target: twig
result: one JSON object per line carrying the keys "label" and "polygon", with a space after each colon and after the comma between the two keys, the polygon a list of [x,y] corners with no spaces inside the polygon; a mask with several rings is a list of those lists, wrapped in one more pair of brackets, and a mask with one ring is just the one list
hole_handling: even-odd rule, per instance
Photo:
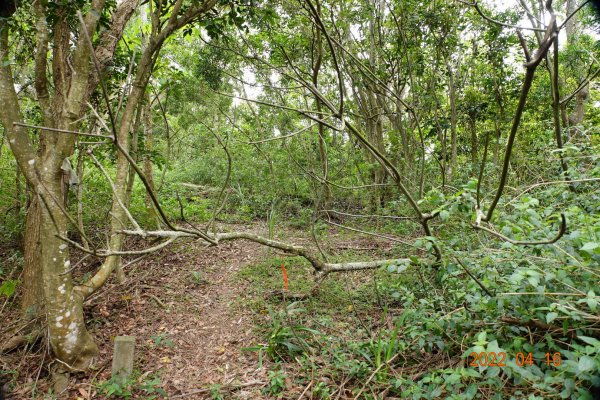
{"label": "twig", "polygon": [[401,353],[396,353],[395,355],[385,362],[379,365],[373,372],[364,384],[358,393],[354,398],[354,400],[358,400],[360,396],[363,392],[368,384],[369,384],[376,374],[380,371],[382,367],[386,366],[398,357]]}
{"label": "twig", "polygon": [[335,214],[353,217],[358,218],[382,218],[386,219],[405,220],[412,220],[416,219],[416,217],[406,216],[402,216],[380,215],[372,215],[354,214],[342,212],[330,209],[325,209],[327,210],[322,210],[320,211],[324,213],[328,213],[330,212]]}
{"label": "twig", "polygon": [[475,224],[471,225],[476,229],[482,230],[491,234],[505,241],[515,245],[541,245],[552,244],[556,242],[563,236],[566,231],[566,220],[565,216],[561,212],[561,223],[559,231],[555,237],[551,239],[536,241],[524,241],[511,239],[504,235],[500,233],[488,228],[481,225]]}
{"label": "twig", "polygon": [[408,246],[415,247],[414,244],[412,244],[406,241],[389,236],[384,235],[362,230],[361,229],[353,228],[343,225],[327,220],[324,221],[327,223],[336,226],[340,228],[360,233],[368,235],[382,238],[396,242],[404,244]]}
{"label": "twig", "polygon": [[522,192],[509,201],[506,205],[510,204],[518,198],[523,195],[535,188],[540,186],[558,184],[568,184],[586,182],[591,182],[600,181],[600,178],[585,178],[581,179],[565,180],[550,181],[537,183],[532,185],[527,188]]}
{"label": "twig", "polygon": [[93,162],[96,166],[102,173],[111,187],[114,196],[119,205],[122,209],[125,214],[136,230],[141,230],[141,228],[137,222],[133,217],[125,205],[122,200],[118,195],[117,189],[115,185],[110,177],[108,173],[102,165],[97,159],[90,148],[86,153],[91,158]]}
{"label": "twig", "polygon": [[454,258],[462,267],[467,273],[481,288],[483,290],[491,297],[495,297],[494,296],[486,286],[474,275],[473,275],[463,262],[459,259],[455,257]]}
{"label": "twig", "polygon": [[600,298],[600,296],[591,296],[585,293],[579,293],[557,292],[541,292],[543,293],[535,292],[506,292],[504,293],[500,293],[496,296],[529,296],[527,295],[536,296],[568,296],[587,297]]}
{"label": "twig", "polygon": [[312,379],[300,395],[297,400],[301,400],[308,390],[309,390],[313,383]]}
{"label": "twig", "polygon": [[484,14],[476,0],[472,3],[466,1],[458,0],[463,4],[474,7],[480,16],[486,20],[495,24],[505,27],[515,29],[531,30],[534,31],[544,32],[544,29],[532,27],[522,27],[504,23],[496,20]]}
{"label": "twig", "polygon": [[33,125],[17,122],[13,122],[13,126],[18,126],[36,129],[59,133],[65,133],[83,136],[103,138],[110,139],[112,143],[113,138],[112,136],[75,131],[67,130],[66,129],[52,128],[43,126]]}
{"label": "twig", "polygon": [[246,142],[246,144],[259,144],[268,142],[278,140],[286,139],[297,135],[310,129],[318,124],[319,123],[316,122],[312,123],[308,126],[296,131],[286,135],[278,136],[265,139],[262,140]]}

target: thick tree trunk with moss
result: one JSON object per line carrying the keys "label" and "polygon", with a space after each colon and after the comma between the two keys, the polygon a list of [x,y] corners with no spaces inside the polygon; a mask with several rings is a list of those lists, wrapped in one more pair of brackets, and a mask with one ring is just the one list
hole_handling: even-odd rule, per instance
{"label": "thick tree trunk with moss", "polygon": [[[81,370],[88,368],[93,358],[97,353],[97,347],[86,328],[83,312],[83,296],[75,289],[70,272],[70,258],[69,249],[63,240],[58,237],[57,232],[62,236],[67,237],[68,221],[58,204],[51,200],[36,208],[40,216],[39,222],[40,256],[38,271],[42,275],[36,277],[35,281],[42,281],[50,344],[54,355],[70,369]],[[44,169],[42,176],[43,182],[48,190],[48,197],[61,199],[62,187],[62,172],[59,168]],[[34,288],[38,282],[32,282]]]}
{"label": "thick tree trunk with moss", "polygon": [[[61,202],[63,190],[62,171],[57,163],[53,167],[49,161],[38,168],[44,172],[39,174],[40,182],[27,212],[25,235],[25,262],[23,274],[23,294],[22,307],[24,315],[29,320],[45,315],[47,324],[48,340],[54,356],[64,364],[68,369],[83,370],[87,368],[97,353],[97,348],[86,327],[83,312],[83,298],[74,286],[70,272],[70,255],[69,248],[59,236],[67,236],[68,221],[61,209]],[[32,332],[36,330],[36,325],[32,325]]]}
{"label": "thick tree trunk with moss", "polygon": [[[22,287],[23,295],[21,307],[27,320],[37,322],[28,324],[29,331],[45,333],[54,358],[59,361],[60,369],[85,370],[97,353],[97,348],[85,325],[83,309],[83,296],[72,280],[69,248],[63,239],[71,226],[64,204],[66,190],[61,167],[65,159],[73,154],[76,136],[65,132],[77,130],[87,97],[90,74],[91,49],[82,30],[77,33],[74,47],[70,42],[65,13],[57,10],[58,17],[51,28],[48,24],[46,2],[36,2],[31,7],[36,20],[35,31],[36,46],[34,55],[35,91],[43,123],[48,129],[30,129],[25,126],[19,98],[16,92],[11,64],[3,63],[0,67],[0,97],[4,100],[0,111],[0,121],[18,165],[32,191],[32,200],[27,212],[24,237],[25,243],[25,262]],[[83,18],[82,28],[90,35],[94,33],[104,4],[104,0],[93,0],[91,9]],[[10,27],[8,19],[0,19],[0,59],[9,60],[13,58],[8,40]],[[50,67],[48,57],[51,40],[53,56]],[[53,72],[51,86],[47,72],[50,68]],[[37,136],[36,140],[29,140],[32,134]],[[113,25],[117,30],[123,26]]]}

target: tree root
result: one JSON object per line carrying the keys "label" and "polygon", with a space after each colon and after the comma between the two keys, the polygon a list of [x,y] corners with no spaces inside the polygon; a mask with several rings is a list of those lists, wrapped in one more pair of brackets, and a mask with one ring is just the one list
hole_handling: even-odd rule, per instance
{"label": "tree root", "polygon": [[0,354],[4,354],[15,350],[25,345],[33,343],[40,339],[43,336],[41,328],[32,329],[29,333],[25,334],[19,333],[23,328],[19,329],[16,329],[9,339],[5,341],[0,346]]}

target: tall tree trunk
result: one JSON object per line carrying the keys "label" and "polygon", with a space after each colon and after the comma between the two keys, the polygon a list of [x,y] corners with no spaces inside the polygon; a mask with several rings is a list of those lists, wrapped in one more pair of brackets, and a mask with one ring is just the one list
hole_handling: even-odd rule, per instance
{"label": "tall tree trunk", "polygon": [[21,304],[23,313],[30,319],[42,314],[44,303],[44,299],[42,283],[41,279],[35,279],[41,276],[41,246],[42,246],[40,238],[41,214],[39,201],[39,197],[34,195],[32,198],[26,214],[26,218],[24,240],[24,257],[23,280],[24,284],[23,297]]}
{"label": "tall tree trunk", "polygon": [[[319,158],[321,165],[321,171],[323,178],[320,203],[320,207],[327,210],[331,201],[331,189],[327,181],[328,177],[328,163],[325,138],[325,127],[322,123],[318,123],[318,136]],[[323,56],[323,49],[321,31],[317,28],[314,35],[314,41],[312,49],[313,60],[312,67],[312,82],[316,89],[319,85],[319,75],[322,64]],[[315,96],[315,102],[317,110],[321,114],[322,109],[322,105],[318,96]],[[319,16],[321,12],[321,6],[318,0],[316,2],[316,9]],[[319,118],[323,117],[319,114]]]}
{"label": "tall tree trunk", "polygon": [[[142,107],[142,101],[152,68],[156,59],[155,54],[156,49],[152,49],[149,44],[142,56],[132,89],[123,112],[117,132],[117,140],[123,151],[129,153],[130,148],[132,124],[138,107]],[[127,221],[127,217],[119,202],[127,203],[128,189],[127,181],[130,169],[130,164],[126,155],[119,151],[117,156],[115,184],[116,190],[113,196],[111,211],[111,221],[109,247],[110,251],[121,251],[125,235],[121,233],[123,221]],[[121,256],[113,255],[106,258],[100,268],[92,278],[80,287],[82,294],[87,297],[104,284],[108,279],[113,271],[117,270],[117,278],[122,281],[125,277],[122,271]],[[149,42],[155,46],[159,45],[151,40]]]}
{"label": "tall tree trunk", "polygon": [[[77,157],[76,173],[78,178],[79,182],[77,186],[76,196],[77,206],[77,223],[79,232],[84,232],[83,209],[83,204],[84,174],[84,152],[80,150]],[[84,236],[80,234],[80,238],[85,249],[89,249],[89,244]]]}
{"label": "tall tree trunk", "polygon": [[479,146],[476,127],[476,121],[474,117],[470,117],[468,122],[470,134],[471,146],[471,160],[473,171],[477,169]]}
{"label": "tall tree trunk", "polygon": [[[82,303],[84,299],[74,287],[70,271],[69,248],[61,238],[67,236],[68,220],[64,208],[63,172],[61,166],[65,158],[73,153],[76,136],[43,129],[39,130],[39,148],[35,148],[29,137],[29,131],[21,125],[23,118],[15,87],[11,65],[0,64],[0,97],[4,100],[0,110],[0,120],[8,137],[10,146],[20,169],[32,190],[32,198],[27,212],[25,234],[25,258],[22,308],[25,315],[47,325],[46,332],[53,356],[60,361],[61,368],[80,370],[86,369],[97,352],[97,348],[85,326]],[[48,35],[43,2],[36,2],[36,23],[35,87],[45,126],[73,130],[77,129],[89,72],[91,50],[85,41],[85,35],[80,32],[70,58],[60,52],[64,49],[64,42],[60,41],[60,28],[64,26],[64,19],[59,18],[55,25],[56,41],[53,69],[56,87],[60,87],[51,105],[48,94],[47,69]],[[94,31],[101,11],[104,5],[104,0],[93,0],[90,11],[85,15],[83,28],[90,34]],[[0,21],[0,60],[11,59],[8,42],[9,25],[3,17]]]}
{"label": "tall tree trunk", "polygon": [[[23,193],[22,186],[22,175],[18,165],[15,165],[15,186],[14,209],[14,213],[15,221],[19,221],[21,217],[21,212],[23,207],[22,200]],[[23,233],[21,230],[17,235],[17,242],[20,249],[24,250]]]}
{"label": "tall tree trunk", "polygon": [[[589,84],[587,84],[575,95],[575,105],[572,113],[568,117],[568,124],[572,126],[575,125],[580,125],[584,119],[585,111],[589,96]],[[578,15],[573,16],[575,17],[569,19],[566,23],[566,39],[567,43],[574,42],[581,29],[579,24]],[[567,15],[571,15],[575,10],[577,6],[577,2],[573,0],[567,0],[566,5],[567,11]],[[585,70],[582,66],[578,75],[582,75]],[[570,139],[572,130],[568,128],[567,133]],[[578,80],[583,77],[577,76]]]}
{"label": "tall tree trunk", "polygon": [[[148,95],[146,97],[146,101],[143,108],[144,122],[144,161],[143,165],[144,173],[152,191],[155,191],[153,168],[151,156],[153,149],[153,124],[151,112],[151,103]],[[156,221],[157,228],[160,228],[160,223],[149,193],[146,193],[145,202],[145,206],[149,221]],[[136,133],[134,129],[134,136]]]}
{"label": "tall tree trunk", "polygon": [[449,61],[447,65],[449,80],[448,82],[449,90],[448,94],[450,106],[450,125],[451,137],[450,141],[451,151],[450,162],[447,167],[447,181],[448,183],[452,182],[457,163],[457,150],[458,146],[457,131],[457,125],[458,119],[457,110],[456,87],[455,76]]}
{"label": "tall tree trunk", "polygon": [[[76,137],[72,132],[78,130],[90,96],[100,80],[99,74],[90,71],[93,53],[97,56],[95,64],[102,70],[110,64],[116,45],[122,36],[125,25],[139,4],[137,0],[121,0],[112,14],[111,25],[98,38],[96,47],[90,46],[90,39],[96,31],[98,21],[105,10],[105,0],[92,0],[81,24],[68,22],[66,5],[57,5],[56,18],[51,26],[48,22],[48,1],[32,1],[35,19],[34,88],[44,127],[36,130],[40,140],[30,141],[30,129],[25,127],[19,98],[16,92],[11,63],[0,62],[0,120],[18,165],[32,191],[32,199],[27,213],[25,237],[26,245],[23,291],[23,311],[47,326],[47,338],[54,357],[62,369],[85,370],[97,352],[97,348],[85,326],[83,311],[83,299],[102,286],[114,268],[115,257],[110,257],[97,274],[80,286],[75,286],[72,280],[68,246],[65,242],[70,220],[63,203],[66,189],[63,185],[61,164],[74,153]],[[164,8],[156,7],[152,20],[152,33],[138,66],[135,83],[119,122],[117,133],[118,144],[125,152],[129,151],[129,135],[132,119],[147,85],[152,68],[159,50],[169,36],[216,6],[217,0],[210,0],[185,7],[182,0],[176,0],[170,9],[171,15],[164,24],[161,18]],[[0,7],[0,60],[11,60],[13,56],[9,43],[10,19],[18,2],[12,1]],[[113,199],[110,249],[121,250],[122,236],[118,233],[121,221],[125,220],[124,213],[117,201]],[[126,190],[126,180],[129,164],[126,157],[119,151],[117,159],[117,195],[122,199]],[[49,81],[48,71],[51,71],[52,85]],[[52,54],[50,66],[48,53]]]}
{"label": "tall tree trunk", "polygon": [[[17,163],[32,188],[32,199],[27,214],[24,240],[26,245],[22,307],[25,315],[47,324],[47,338],[53,354],[65,368],[81,370],[86,369],[97,352],[97,348],[86,328],[83,315],[83,297],[75,290],[70,272],[69,248],[59,236],[66,236],[68,219],[63,211],[63,183],[61,166],[64,158],[72,154],[75,140],[73,135],[61,135],[44,131],[40,132],[40,157],[29,140],[29,131],[18,124],[23,120],[10,65],[2,64],[0,68],[0,95],[4,101],[0,111],[0,118]],[[83,45],[80,37],[70,65],[80,74],[71,76],[68,92],[62,101],[57,101],[56,126],[62,129],[72,129],[81,109],[81,88],[87,82],[90,49]],[[8,43],[8,26],[6,21],[0,21],[0,59],[10,59]],[[86,27],[93,29],[98,19],[94,11],[85,16]],[[102,9],[102,1],[94,1],[93,8]]]}

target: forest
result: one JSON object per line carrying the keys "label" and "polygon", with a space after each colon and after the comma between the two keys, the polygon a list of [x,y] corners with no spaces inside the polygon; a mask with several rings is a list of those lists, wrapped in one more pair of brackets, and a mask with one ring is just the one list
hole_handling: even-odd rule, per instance
{"label": "forest", "polygon": [[0,11],[0,399],[293,399],[297,400],[460,399],[600,399],[600,6],[589,0],[273,0],[1,0]]}

